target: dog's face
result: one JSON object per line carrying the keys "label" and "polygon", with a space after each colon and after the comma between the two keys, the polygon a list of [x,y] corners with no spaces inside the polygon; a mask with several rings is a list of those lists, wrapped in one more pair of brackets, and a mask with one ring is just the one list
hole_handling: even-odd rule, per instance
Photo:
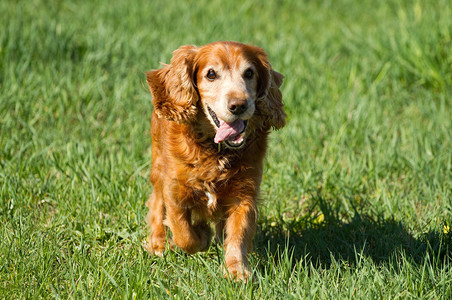
{"label": "dog's face", "polygon": [[[214,55],[210,55],[202,61],[200,68],[197,75],[197,85],[204,110],[208,116],[210,110],[214,112],[219,119],[229,123],[231,123],[238,119],[249,120],[252,116],[255,109],[255,102],[257,95],[257,74],[256,67],[251,63],[240,53],[234,57],[228,57],[219,51]],[[211,117],[212,125],[216,123]]]}
{"label": "dog's face", "polygon": [[255,66],[257,53],[251,48],[246,48],[240,45],[217,43],[201,49],[197,55],[197,60],[196,81],[202,107],[207,117],[217,132],[215,139],[216,143],[224,141],[227,146],[231,148],[240,148],[244,144],[246,137],[246,129],[249,119],[253,117],[255,110],[256,101],[258,96],[259,79],[268,80],[268,69],[261,66]]}
{"label": "dog's face", "polygon": [[215,130],[214,143],[224,142],[227,147],[236,149],[242,147],[246,141],[248,122],[257,113],[263,115],[268,114],[269,125],[278,128],[283,127],[285,114],[282,108],[282,101],[279,87],[282,82],[282,75],[272,70],[265,53],[261,48],[234,42],[216,42],[199,48],[192,46],[184,46],[175,51],[170,64],[161,69],[149,72],[148,81],[153,96],[154,108],[159,116],[179,122],[189,120],[193,121],[198,107],[201,108]]}

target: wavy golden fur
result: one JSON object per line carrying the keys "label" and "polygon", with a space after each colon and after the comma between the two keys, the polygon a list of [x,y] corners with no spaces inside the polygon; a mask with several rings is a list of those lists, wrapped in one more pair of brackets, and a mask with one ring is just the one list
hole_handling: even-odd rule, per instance
{"label": "wavy golden fur", "polygon": [[[168,242],[171,248],[173,244],[189,253],[206,250],[210,243],[212,235],[208,221],[215,221],[217,241],[224,241],[226,266],[229,274],[234,278],[245,280],[251,275],[246,256],[251,247],[257,219],[257,200],[262,174],[263,161],[267,145],[267,137],[271,128],[280,129],[286,124],[280,88],[284,76],[272,69],[265,52],[260,48],[235,42],[217,42],[200,47],[184,46],[174,51],[170,64],[147,73],[147,81],[151,91],[154,108],[151,123],[152,145],[152,165],[150,179],[153,185],[153,191],[148,202],[149,212],[147,219],[151,231],[148,241],[148,250],[153,254],[162,255],[167,241],[165,225],[171,229],[173,239]],[[229,124],[239,124],[245,128],[240,134],[215,144],[214,138],[223,127],[231,130]]]}

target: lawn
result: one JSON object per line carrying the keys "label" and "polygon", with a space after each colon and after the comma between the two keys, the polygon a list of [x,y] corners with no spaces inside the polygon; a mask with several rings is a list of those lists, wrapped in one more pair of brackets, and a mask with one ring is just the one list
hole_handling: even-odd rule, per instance
{"label": "lawn", "polygon": [[[407,298],[452,299],[452,39],[452,5],[450,0],[424,1],[393,0],[283,1],[115,1],[1,0],[0,11],[0,298],[125,298],[290,299]],[[160,62],[169,62],[173,50],[184,44],[200,45],[217,40],[236,40],[265,48],[274,68],[286,76],[282,91],[289,122],[282,130],[272,133],[265,164],[257,234],[250,259],[255,280],[244,283],[230,281],[222,276],[223,250],[214,243],[207,252],[190,256],[178,251],[166,253],[163,258],[152,257],[141,247],[147,236],[145,203],[149,194],[151,96],[146,85],[144,72],[159,67]]]}

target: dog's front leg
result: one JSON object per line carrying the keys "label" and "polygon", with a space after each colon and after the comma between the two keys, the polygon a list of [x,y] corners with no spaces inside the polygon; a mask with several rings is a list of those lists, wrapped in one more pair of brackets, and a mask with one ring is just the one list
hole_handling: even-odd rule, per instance
{"label": "dog's front leg", "polygon": [[148,239],[147,250],[151,253],[162,257],[165,249],[166,233],[164,225],[165,210],[164,205],[164,200],[161,191],[160,186],[156,185],[147,203],[149,210],[147,217],[148,225],[150,228],[150,234]]}
{"label": "dog's front leg", "polygon": [[251,249],[253,236],[255,232],[257,215],[256,204],[254,198],[247,199],[241,199],[240,201],[236,201],[228,210],[226,224],[225,228],[226,232],[225,249],[225,259],[227,270],[231,277],[245,281],[250,277],[251,273],[246,256]]}
{"label": "dog's front leg", "polygon": [[197,252],[206,250],[209,246],[211,237],[211,230],[206,222],[200,222],[192,225],[191,214],[191,210],[183,207],[172,201],[167,207],[167,216],[168,224],[173,234],[173,242],[180,248],[186,252],[192,254]]}
{"label": "dog's front leg", "polygon": [[166,200],[167,223],[173,235],[173,242],[180,248],[186,252],[192,254],[197,252],[206,250],[209,246],[212,235],[211,229],[205,221],[200,221],[194,224],[192,222],[191,210],[187,204],[193,201],[193,197],[195,197],[191,191],[186,189],[184,185],[176,182],[171,185],[171,191]]}

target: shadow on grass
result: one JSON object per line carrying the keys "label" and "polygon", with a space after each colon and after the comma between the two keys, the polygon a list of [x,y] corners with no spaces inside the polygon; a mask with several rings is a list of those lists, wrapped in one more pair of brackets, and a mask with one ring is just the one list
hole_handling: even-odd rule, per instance
{"label": "shadow on grass", "polygon": [[378,264],[386,262],[391,263],[402,254],[409,260],[418,264],[424,261],[426,256],[435,257],[441,262],[452,259],[452,235],[439,232],[429,232],[416,238],[401,222],[391,219],[386,219],[358,213],[357,210],[349,221],[341,221],[338,210],[333,209],[324,199],[320,199],[316,207],[323,213],[323,220],[320,222],[308,217],[304,219],[276,222],[262,221],[255,237],[255,251],[259,257],[264,258],[270,254],[276,261],[285,247],[289,247],[289,253],[293,252],[293,264],[306,258],[316,266],[330,266],[332,258],[345,260],[352,265],[357,261],[358,254],[371,259]]}

